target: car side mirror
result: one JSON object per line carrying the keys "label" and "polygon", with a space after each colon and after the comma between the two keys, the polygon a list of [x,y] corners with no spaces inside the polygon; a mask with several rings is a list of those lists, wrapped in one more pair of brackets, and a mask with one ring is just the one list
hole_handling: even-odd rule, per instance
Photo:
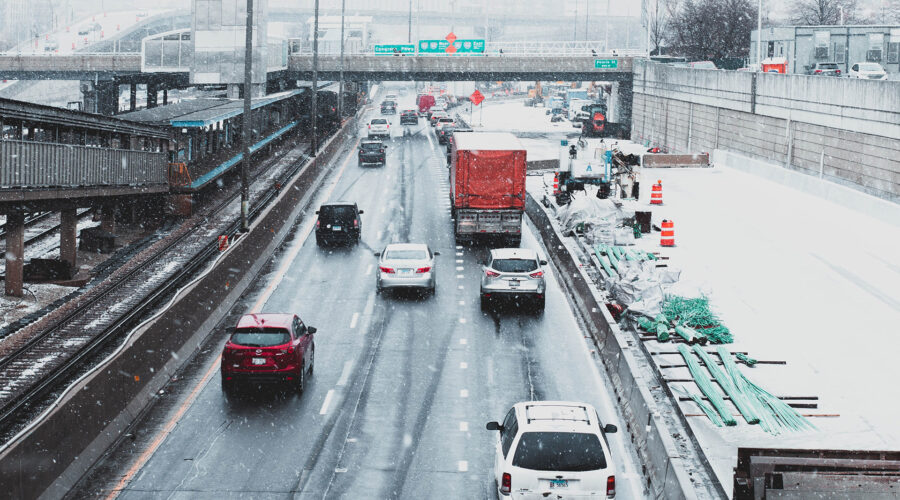
{"label": "car side mirror", "polygon": [[546,265],[549,263],[545,260],[540,260],[540,265]]}
{"label": "car side mirror", "polygon": [[315,214],[317,214],[318,216],[319,212],[318,209],[317,211],[316,209]]}
{"label": "car side mirror", "polygon": [[606,424],[603,429],[604,433],[611,434],[611,433],[615,433],[617,432],[617,428],[615,425],[611,424]]}
{"label": "car side mirror", "polygon": [[307,327],[307,331],[309,334],[313,334],[317,332],[317,328],[312,326],[308,326],[310,327]]}
{"label": "car side mirror", "polygon": [[442,254],[438,251],[434,251],[433,254],[436,256],[438,256]]}
{"label": "car side mirror", "polygon": [[502,431],[503,427],[500,423],[495,421],[491,421],[486,424],[486,428],[487,430],[491,430]]}
{"label": "car side mirror", "polygon": [[374,252],[374,256],[379,257],[381,256],[381,252]]}
{"label": "car side mirror", "polygon": [[363,214],[364,212],[364,210],[359,210],[358,212],[359,214]]}

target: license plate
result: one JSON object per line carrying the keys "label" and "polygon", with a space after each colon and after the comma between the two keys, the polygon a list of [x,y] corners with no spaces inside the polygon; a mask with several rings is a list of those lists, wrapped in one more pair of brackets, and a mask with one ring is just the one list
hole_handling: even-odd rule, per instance
{"label": "license plate", "polygon": [[263,365],[266,363],[266,359],[264,358],[252,358],[252,364],[255,365]]}
{"label": "license plate", "polygon": [[399,269],[398,272],[400,274],[412,274],[412,269]]}
{"label": "license plate", "polygon": [[518,281],[510,281],[509,284],[512,287],[518,287],[520,284],[520,282]]}
{"label": "license plate", "polygon": [[550,488],[567,488],[568,486],[568,481],[563,479],[551,479],[550,482]]}
{"label": "license plate", "polygon": [[334,231],[340,231],[342,230],[342,226],[333,226],[332,229]]}

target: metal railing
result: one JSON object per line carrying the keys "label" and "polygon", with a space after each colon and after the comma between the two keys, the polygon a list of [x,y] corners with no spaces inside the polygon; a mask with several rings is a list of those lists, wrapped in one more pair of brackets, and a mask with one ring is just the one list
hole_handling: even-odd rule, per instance
{"label": "metal railing", "polygon": [[168,166],[165,153],[114,149],[95,147],[12,140],[1,140],[0,145],[0,189],[35,188],[66,188],[99,186],[134,186],[163,185],[167,183]]}

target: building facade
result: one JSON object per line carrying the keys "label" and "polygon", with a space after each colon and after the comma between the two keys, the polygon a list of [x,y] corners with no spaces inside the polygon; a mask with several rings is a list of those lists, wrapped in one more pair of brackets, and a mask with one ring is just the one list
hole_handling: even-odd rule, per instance
{"label": "building facade", "polygon": [[861,25],[857,26],[801,26],[775,27],[763,29],[761,39],[756,29],[751,33],[750,64],[756,64],[757,39],[761,40],[761,57],[785,57],[788,62],[788,71],[792,73],[805,73],[810,66],[820,62],[834,62],[838,64],[843,74],[847,74],[849,66],[861,62],[875,62],[881,64],[892,78],[897,78],[900,73],[900,25]]}

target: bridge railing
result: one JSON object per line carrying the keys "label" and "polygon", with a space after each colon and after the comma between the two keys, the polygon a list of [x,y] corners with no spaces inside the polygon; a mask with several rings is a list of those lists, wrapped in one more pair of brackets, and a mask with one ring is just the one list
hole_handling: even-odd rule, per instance
{"label": "bridge railing", "polygon": [[27,141],[7,140],[0,140],[0,189],[35,188],[80,188],[85,187],[166,185],[168,166],[165,153],[114,149]]}
{"label": "bridge railing", "polygon": [[[605,41],[504,41],[502,42],[486,42],[484,53],[458,53],[454,54],[417,52],[401,54],[407,56],[462,57],[478,57],[488,55],[534,56],[583,56],[614,57],[619,56],[630,57],[647,55],[644,49],[615,49],[605,50]],[[345,55],[375,55],[375,45],[385,45],[380,43],[371,43],[364,45],[355,42],[347,41],[344,48]],[[288,51],[292,54],[313,54],[312,42],[291,38]],[[328,55],[336,55],[340,53],[340,46],[338,42],[319,42],[319,54]]]}

